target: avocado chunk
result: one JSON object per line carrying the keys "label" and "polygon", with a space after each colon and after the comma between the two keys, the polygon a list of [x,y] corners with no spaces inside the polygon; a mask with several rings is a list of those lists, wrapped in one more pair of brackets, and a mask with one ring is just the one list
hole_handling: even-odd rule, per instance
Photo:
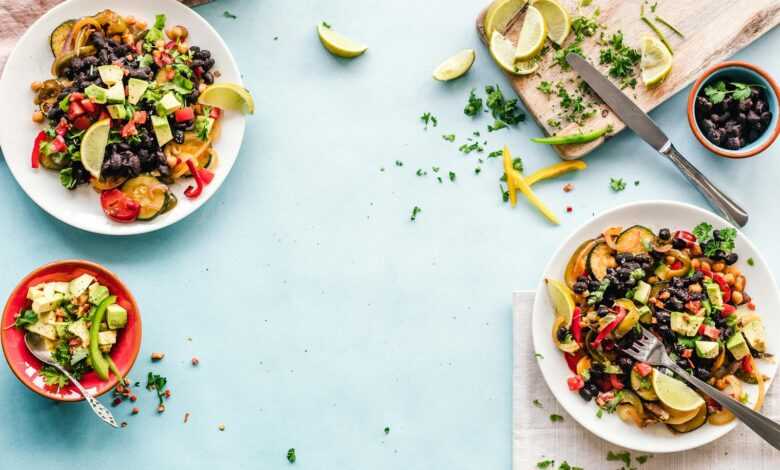
{"label": "avocado chunk", "polygon": [[51,311],[57,308],[65,298],[63,294],[59,293],[51,292],[37,298],[32,302],[32,309],[34,312],[39,314]]}
{"label": "avocado chunk", "polygon": [[88,356],[88,349],[85,347],[78,347],[74,349],[74,350],[71,356],[70,364],[73,365],[84,359]]}
{"label": "avocado chunk", "polygon": [[108,104],[107,109],[112,119],[123,120],[128,119],[127,113],[126,106],[119,104],[109,105]]}
{"label": "avocado chunk", "polygon": [[651,309],[646,305],[644,305],[638,309],[639,317],[640,322],[649,324],[653,322],[652,321],[653,315]]}
{"label": "avocado chunk", "polygon": [[86,324],[85,320],[82,318],[68,325],[67,331],[76,336],[82,340],[82,345],[84,346],[88,345],[89,341],[89,331]]}
{"label": "avocado chunk", "polygon": [[698,316],[686,313],[678,312],[671,312],[671,329],[675,332],[684,336],[695,336],[704,320],[704,316]]}
{"label": "avocado chunk", "polygon": [[714,341],[696,341],[694,342],[696,353],[699,357],[707,359],[711,359],[717,357],[719,350],[719,346],[718,342]]}
{"label": "avocado chunk", "polygon": [[112,345],[116,343],[117,335],[116,331],[109,330],[99,332],[98,337],[98,344],[102,346],[105,345]]}
{"label": "avocado chunk", "polygon": [[149,82],[142,80],[134,78],[130,78],[128,82],[128,97],[127,101],[131,104],[135,105],[140,101],[145,92],[149,86]]}
{"label": "avocado chunk", "polygon": [[94,305],[98,305],[109,296],[109,292],[108,288],[98,283],[94,283],[89,288],[89,301]]}
{"label": "avocado chunk", "polygon": [[54,325],[38,322],[33,324],[26,327],[27,330],[50,340],[55,341],[57,338],[56,330]]}
{"label": "avocado chunk", "polygon": [[752,348],[759,352],[765,352],[766,348],[766,337],[764,328],[761,320],[757,319],[752,321],[743,327],[742,334]]}
{"label": "avocado chunk", "polygon": [[722,294],[720,288],[717,283],[716,283],[708,279],[704,281],[708,298],[710,301],[712,308],[719,310],[723,310],[723,305]]}
{"label": "avocado chunk", "polygon": [[116,65],[102,65],[98,67],[98,72],[102,80],[106,85],[111,86],[121,82],[124,76],[122,68]]}
{"label": "avocado chunk", "polygon": [[649,298],[651,291],[651,286],[647,283],[640,280],[637,285],[635,289],[633,299],[637,302],[642,304],[646,304]]}
{"label": "avocado chunk", "polygon": [[727,348],[732,354],[736,360],[740,360],[746,356],[750,354],[748,346],[743,336],[740,332],[737,332],[729,338],[726,345]]}
{"label": "avocado chunk", "polygon": [[115,330],[126,327],[127,322],[127,311],[122,307],[118,304],[112,304],[107,307],[107,322],[109,329]]}
{"label": "avocado chunk", "polygon": [[161,98],[158,104],[158,113],[164,116],[170,114],[178,109],[182,107],[182,104],[173,92],[169,92]]}
{"label": "avocado chunk", "polygon": [[74,279],[70,281],[69,286],[69,290],[72,297],[74,298],[78,297],[84,293],[88,288],[96,279],[92,276],[85,273]]}
{"label": "avocado chunk", "polygon": [[108,99],[108,90],[99,86],[93,84],[88,86],[85,90],[86,96],[90,98],[91,101],[98,104],[106,104]]}
{"label": "avocado chunk", "polygon": [[160,148],[173,139],[172,130],[171,132],[170,126],[166,117],[164,117],[153,115],[151,118],[152,125]]}
{"label": "avocado chunk", "polygon": [[125,96],[124,87],[121,82],[117,83],[108,89],[106,95],[107,99],[107,103],[112,104],[125,104]]}

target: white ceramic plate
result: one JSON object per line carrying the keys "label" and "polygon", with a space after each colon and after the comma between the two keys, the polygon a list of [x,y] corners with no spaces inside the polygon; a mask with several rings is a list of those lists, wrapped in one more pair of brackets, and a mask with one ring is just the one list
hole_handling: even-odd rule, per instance
{"label": "white ceramic plate", "polygon": [[70,0],[52,9],[34,23],[23,35],[6,63],[0,82],[0,94],[3,98],[5,113],[0,114],[0,144],[8,166],[20,186],[42,209],[63,222],[91,232],[109,235],[130,235],[155,231],[183,219],[204,204],[219,188],[226,178],[238,155],[245,128],[245,119],[240,113],[226,112],[221,120],[221,135],[215,144],[220,160],[214,179],[199,198],[191,200],[182,195],[190,181],[181,181],[172,187],[180,203],[171,211],[148,222],[137,221],[131,224],[122,224],[111,221],[102,212],[98,195],[87,184],[69,192],[60,185],[57,172],[41,168],[33,170],[29,164],[34,138],[43,127],[31,121],[34,96],[30,89],[30,83],[51,78],[50,69],[53,59],[49,44],[49,35],[56,26],[69,19],[94,14],[104,9],[111,9],[121,14],[143,19],[152,25],[156,14],[162,13],[167,16],[167,25],[183,24],[190,32],[190,44],[210,50],[221,75],[217,82],[241,83],[241,76],[236,63],[225,43],[211,26],[193,10],[173,0]]}
{"label": "white ceramic plate", "polygon": [[[584,427],[598,436],[614,444],[633,450],[653,453],[676,452],[695,448],[710,443],[734,429],[737,421],[721,426],[706,425],[690,433],[674,434],[662,425],[653,425],[642,429],[624,422],[616,415],[605,414],[601,419],[596,416],[597,408],[593,402],[585,402],[578,394],[568,390],[566,379],[572,375],[567,366],[562,353],[552,344],[551,333],[553,313],[543,278],[562,279],[565,267],[572,253],[582,241],[597,237],[604,228],[611,226],[627,227],[634,224],[642,224],[656,231],[662,228],[691,230],[703,220],[718,228],[732,226],[725,220],[705,210],[686,204],[668,201],[650,201],[628,204],[602,213],[577,230],[555,253],[544,271],[536,293],[532,317],[533,348],[545,358],[537,361],[548,386],[566,411]],[[749,240],[739,231],[735,250],[740,256],[737,265],[747,276],[747,288],[764,322],[768,337],[768,352],[776,354],[780,327],[780,298],[777,285],[763,258]],[[761,371],[770,378],[774,377],[778,365],[764,361],[756,361]],[[750,397],[750,403],[754,403],[757,395],[757,386],[743,384]],[[747,258],[753,258],[755,266],[747,266]]]}

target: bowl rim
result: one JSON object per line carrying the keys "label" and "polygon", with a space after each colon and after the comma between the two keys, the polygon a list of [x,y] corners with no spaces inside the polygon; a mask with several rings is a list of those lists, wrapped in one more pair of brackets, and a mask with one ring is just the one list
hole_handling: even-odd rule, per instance
{"label": "bowl rim", "polygon": [[[137,360],[140,350],[142,335],[142,323],[140,311],[134,296],[125,283],[114,273],[102,265],[91,261],[79,259],[64,259],[47,263],[36,268],[19,281],[11,291],[0,315],[0,325],[4,324],[5,316],[16,293],[25,286],[42,271],[66,265],[75,265],[97,271],[109,277],[127,293],[126,300],[131,304],[136,316],[137,326],[134,337],[127,338],[135,345],[132,350],[131,359],[128,364],[127,371],[119,370],[125,374],[131,370]],[[2,347],[3,355],[9,368],[21,383],[40,396],[59,402],[70,403],[83,401],[85,399],[80,393],[77,397],[69,398],[47,392],[31,386],[28,379],[21,376],[11,363],[7,353],[4,335],[0,334],[0,347]],[[104,389],[94,393],[95,398],[101,396],[113,389],[119,381],[115,374],[111,374],[109,380],[104,382]]]}
{"label": "bowl rim", "polygon": [[693,85],[689,95],[687,112],[689,125],[696,138],[702,145],[713,153],[719,156],[732,159],[739,159],[752,157],[762,152],[774,143],[780,133],[780,118],[773,130],[767,129],[764,133],[768,133],[765,141],[754,148],[746,151],[733,151],[714,145],[702,133],[696,121],[695,112],[695,100],[702,85],[707,80],[716,72],[722,69],[732,67],[747,69],[757,74],[768,82],[776,99],[780,100],[780,88],[772,76],[762,68],[748,62],[733,60],[714,65],[703,72]]}

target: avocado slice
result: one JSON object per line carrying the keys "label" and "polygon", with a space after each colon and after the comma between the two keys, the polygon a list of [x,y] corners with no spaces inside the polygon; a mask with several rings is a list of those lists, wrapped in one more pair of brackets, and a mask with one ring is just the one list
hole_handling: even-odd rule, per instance
{"label": "avocado slice", "polygon": [[122,81],[124,74],[122,68],[116,65],[102,65],[98,67],[98,72],[100,76],[102,81],[108,86],[112,86]]}
{"label": "avocado slice", "polygon": [[671,321],[670,326],[673,331],[684,336],[695,336],[698,332],[699,328],[704,321],[704,317],[681,312],[671,312]]}
{"label": "avocado slice", "polygon": [[112,304],[107,307],[107,322],[109,329],[115,330],[126,327],[127,322],[127,311],[123,307],[118,304]]}
{"label": "avocado slice", "polygon": [[651,309],[646,305],[641,306],[638,310],[640,322],[648,324],[652,323],[653,315]]}
{"label": "avocado slice", "polygon": [[647,283],[640,280],[637,285],[634,292],[633,299],[637,302],[642,304],[646,304],[649,298],[651,291],[651,286]]}
{"label": "avocado slice", "polygon": [[743,336],[740,332],[737,332],[729,338],[726,345],[727,348],[732,354],[736,360],[740,360],[746,356],[750,354],[748,346]]}
{"label": "avocado slice", "polygon": [[719,353],[719,346],[718,342],[714,341],[696,341],[694,342],[696,353],[699,357],[709,359],[715,358]]}
{"label": "avocado slice", "polygon": [[147,81],[134,78],[130,78],[128,82],[128,96],[127,100],[129,103],[134,105],[138,103],[151,83]]}
{"label": "avocado slice", "polygon": [[151,118],[152,125],[160,148],[173,139],[172,132],[167,118],[165,117],[153,115]]}
{"label": "avocado slice", "polygon": [[708,279],[704,281],[706,289],[707,295],[710,301],[712,308],[719,310],[723,310],[723,304],[722,293],[718,284]]}
{"label": "avocado slice", "polygon": [[94,305],[98,305],[109,296],[109,292],[108,288],[100,284],[96,283],[89,286],[89,301]]}
{"label": "avocado slice", "polygon": [[27,330],[50,340],[55,341],[57,337],[55,326],[51,324],[45,324],[41,322],[38,322],[33,324],[26,327]]}
{"label": "avocado slice", "polygon": [[108,99],[108,90],[102,87],[93,84],[88,86],[85,90],[86,96],[90,98],[91,101],[98,104],[106,104]]}
{"label": "avocado slice", "polygon": [[763,325],[760,319],[757,319],[752,321],[743,327],[742,334],[752,348],[759,352],[765,352],[766,348],[766,337]]}
{"label": "avocado slice", "polygon": [[107,103],[112,104],[125,104],[125,93],[123,83],[119,82],[109,88],[106,93]]}
{"label": "avocado slice", "polygon": [[72,297],[74,298],[78,297],[84,293],[88,288],[90,284],[95,281],[95,277],[85,273],[70,281],[69,286],[69,290]]}
{"label": "avocado slice", "polygon": [[124,105],[118,104],[113,105],[107,105],[107,109],[112,119],[123,120],[128,119],[127,111]]}

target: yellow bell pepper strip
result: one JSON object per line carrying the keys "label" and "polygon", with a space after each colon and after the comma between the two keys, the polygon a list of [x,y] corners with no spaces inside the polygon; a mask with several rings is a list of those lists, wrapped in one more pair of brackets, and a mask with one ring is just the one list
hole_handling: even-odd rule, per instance
{"label": "yellow bell pepper strip", "polygon": [[504,168],[507,175],[507,182],[510,194],[510,200],[511,202],[514,194],[514,204],[512,204],[513,207],[516,203],[515,189],[521,191],[533,206],[537,208],[548,220],[557,225],[561,223],[553,212],[549,210],[533,191],[523,177],[521,173],[513,168],[512,163],[511,155],[507,146],[504,146],[503,152]]}
{"label": "yellow bell pepper strip", "polygon": [[531,186],[540,181],[556,177],[571,171],[579,170],[583,170],[588,167],[585,162],[580,160],[574,161],[567,161],[554,164],[536,171],[525,178],[527,184]]}
{"label": "yellow bell pepper strip", "polygon": [[612,124],[590,132],[566,135],[562,135],[539,138],[532,138],[531,141],[536,143],[552,145],[581,144],[588,143],[600,138],[613,130]]}
{"label": "yellow bell pepper strip", "polygon": [[116,296],[109,296],[100,303],[96,310],[91,323],[89,334],[89,357],[92,367],[100,378],[105,381],[109,379],[109,365],[99,348],[99,343],[98,338],[101,324],[105,315],[108,306],[116,302]]}

